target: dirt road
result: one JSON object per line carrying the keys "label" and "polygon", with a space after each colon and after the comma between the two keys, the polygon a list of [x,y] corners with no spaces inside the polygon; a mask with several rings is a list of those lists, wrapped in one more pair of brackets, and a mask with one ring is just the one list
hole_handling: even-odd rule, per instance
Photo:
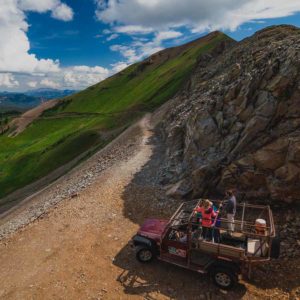
{"label": "dirt road", "polygon": [[[206,277],[160,262],[155,262],[149,265],[140,265],[135,259],[128,242],[144,218],[152,216],[162,217],[171,215],[178,205],[175,201],[167,200],[155,181],[155,175],[158,168],[161,146],[151,130],[148,116],[139,123],[138,128],[122,139],[128,144],[124,151],[129,153],[115,161],[95,177],[93,182],[86,186],[77,196],[67,197],[43,214],[39,218],[0,243],[0,299],[7,299],[209,299],[289,299],[293,294],[296,298],[297,281],[282,277],[272,283],[268,278],[268,269],[258,270],[266,277],[256,282],[240,284],[234,291],[226,292],[215,288]],[[61,179],[60,186],[66,181],[72,185],[73,175]],[[89,160],[88,164],[92,165],[98,160],[97,155]],[[46,193],[55,195],[56,184]],[[76,171],[77,177],[84,168],[80,167]],[[294,271],[289,267],[287,272]],[[79,184],[77,179],[73,184]]]}

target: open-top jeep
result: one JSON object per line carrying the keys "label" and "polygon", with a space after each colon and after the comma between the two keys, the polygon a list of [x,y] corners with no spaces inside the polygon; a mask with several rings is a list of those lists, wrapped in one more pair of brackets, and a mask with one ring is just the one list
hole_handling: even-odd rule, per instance
{"label": "open-top jeep", "polygon": [[[224,289],[229,289],[237,282],[239,274],[250,276],[252,264],[265,262],[273,258],[278,258],[279,254],[279,241],[275,237],[275,230],[272,212],[269,206],[242,204],[237,204],[237,210],[234,222],[234,231],[230,236],[227,232],[228,226],[228,221],[221,211],[215,219],[211,230],[217,232],[219,237],[217,241],[214,238],[215,232],[212,233],[212,240],[205,240],[202,235],[202,228],[194,209],[199,205],[201,200],[192,200],[181,204],[170,220],[152,219],[147,219],[133,238],[132,243],[136,252],[136,258],[141,262],[149,262],[154,258],[192,270],[201,273],[210,273],[215,284]],[[214,201],[215,206],[220,201]]]}

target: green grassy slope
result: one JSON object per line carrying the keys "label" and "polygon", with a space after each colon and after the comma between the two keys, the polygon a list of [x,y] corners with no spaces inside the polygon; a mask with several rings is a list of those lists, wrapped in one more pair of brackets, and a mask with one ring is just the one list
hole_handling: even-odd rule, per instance
{"label": "green grassy slope", "polygon": [[25,131],[15,137],[10,137],[6,134],[0,136],[0,198],[17,189],[36,180],[94,146],[101,147],[111,140],[115,135],[106,135],[110,130],[121,129],[129,125],[147,111],[151,111],[166,101],[179,90],[193,69],[199,56],[209,51],[221,41],[229,38],[220,32],[179,47],[167,49],[156,54],[144,61],[130,66],[123,71],[75,95],[69,96],[61,100],[55,107],[44,112],[42,116],[27,127]]}

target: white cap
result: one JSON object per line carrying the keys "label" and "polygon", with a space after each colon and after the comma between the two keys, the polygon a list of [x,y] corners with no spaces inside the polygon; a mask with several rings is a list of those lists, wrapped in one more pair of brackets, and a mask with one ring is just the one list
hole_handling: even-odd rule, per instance
{"label": "white cap", "polygon": [[263,219],[256,219],[255,224],[263,226],[266,226],[266,221]]}

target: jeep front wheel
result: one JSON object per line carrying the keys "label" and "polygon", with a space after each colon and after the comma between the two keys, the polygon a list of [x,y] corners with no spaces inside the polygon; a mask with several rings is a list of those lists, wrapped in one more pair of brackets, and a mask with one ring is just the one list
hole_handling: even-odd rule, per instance
{"label": "jeep front wheel", "polygon": [[212,278],[215,284],[219,287],[223,289],[229,289],[233,287],[238,280],[236,275],[230,270],[228,270],[224,268],[217,268],[212,271]]}
{"label": "jeep front wheel", "polygon": [[153,259],[154,255],[150,248],[144,247],[138,247],[136,250],[136,257],[139,262],[145,263],[149,262]]}

